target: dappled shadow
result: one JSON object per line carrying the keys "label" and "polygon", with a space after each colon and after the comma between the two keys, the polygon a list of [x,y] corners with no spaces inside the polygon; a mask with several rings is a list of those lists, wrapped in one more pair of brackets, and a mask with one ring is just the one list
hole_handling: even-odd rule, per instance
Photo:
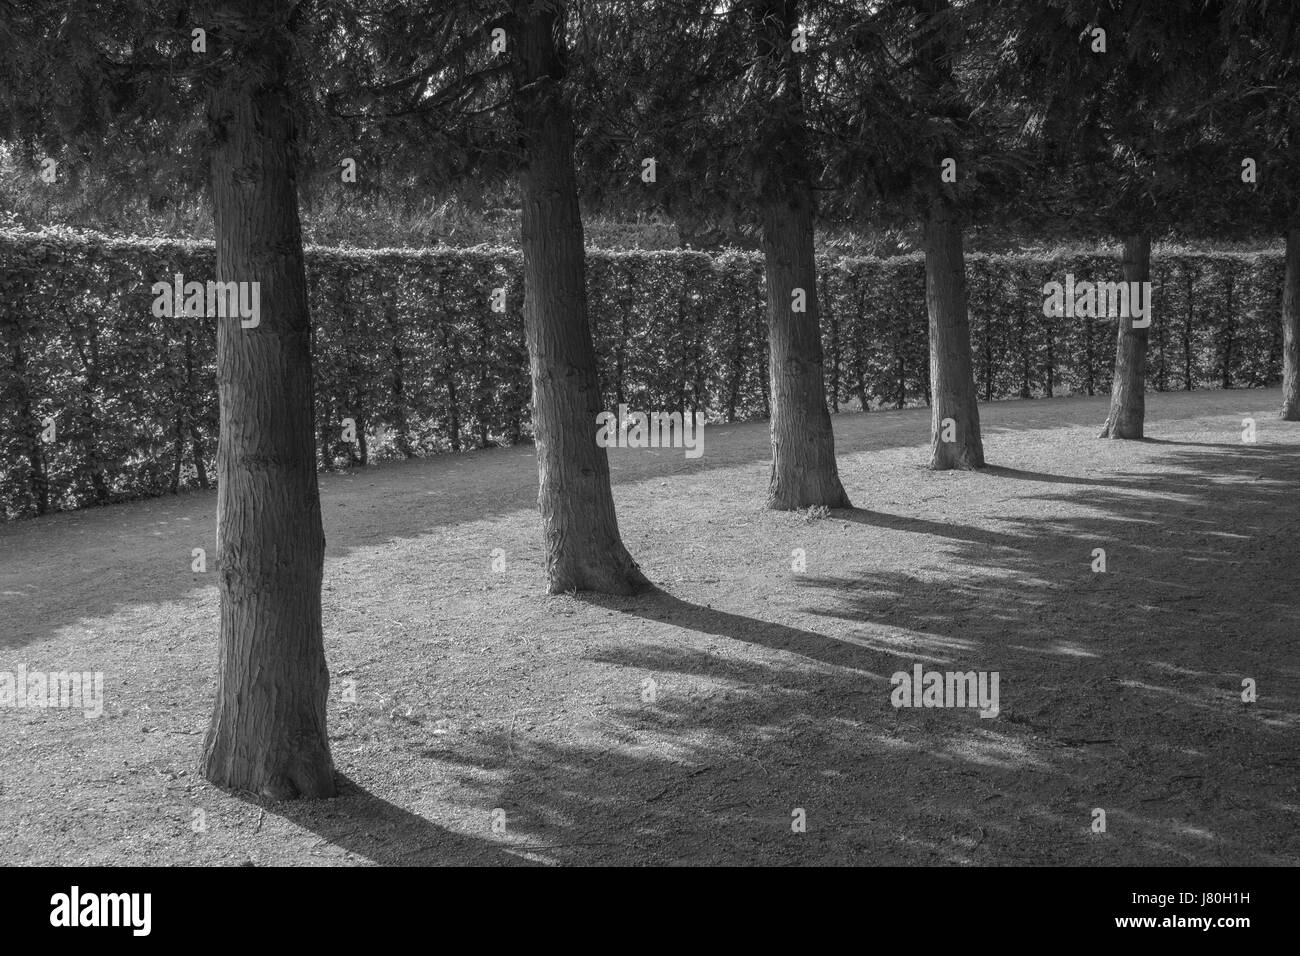
{"label": "dappled shadow", "polygon": [[[1274,444],[1264,453],[1211,446],[1170,453],[1170,472],[1088,482],[1086,514],[1065,518],[1008,513],[990,529],[863,510],[834,511],[829,519],[861,528],[865,553],[886,547],[885,535],[926,534],[944,540],[946,564],[966,571],[941,577],[874,564],[793,578],[809,598],[800,615],[828,622],[816,630],[695,604],[661,591],[630,599],[580,595],[582,602],[672,630],[626,629],[590,654],[591,660],[626,671],[628,688],[654,677],[655,697],[615,707],[601,720],[598,740],[514,739],[483,731],[445,762],[487,768],[505,781],[484,786],[483,802],[511,807],[530,840],[551,842],[554,861],[590,863],[775,863],[1300,864],[1292,785],[1300,764],[1293,742],[1300,725],[1300,609],[1294,600],[1300,569],[1288,556],[1299,518],[1289,520],[1300,475],[1300,446]],[[929,669],[1000,672],[1002,713],[985,721],[971,710],[893,708],[888,677],[916,663]],[[1080,490],[1046,488],[1020,503],[1077,500]],[[1272,690],[1251,705],[1239,699],[1245,676]],[[1107,810],[1108,832],[1090,832],[1095,808]],[[1107,550],[1107,571],[1092,571],[1094,545]],[[989,471],[990,481],[1022,481],[1024,473]],[[790,829],[799,809],[807,816],[806,833]],[[737,642],[756,648],[761,657],[739,656]],[[1029,479],[1050,486],[1056,477],[1031,471]]]}

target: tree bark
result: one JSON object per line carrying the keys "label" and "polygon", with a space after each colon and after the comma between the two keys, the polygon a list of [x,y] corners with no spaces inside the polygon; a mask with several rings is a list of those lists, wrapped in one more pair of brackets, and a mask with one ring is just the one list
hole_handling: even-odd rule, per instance
{"label": "tree bark", "polygon": [[[779,510],[791,510],[816,506],[843,508],[852,507],[838,476],[831,420],[826,404],[813,242],[811,190],[807,183],[792,183],[790,201],[767,204],[762,211],[762,241],[767,289],[772,407],[770,424],[773,458],[766,507]],[[792,292],[802,288],[806,313],[792,311]]]}
{"label": "tree bark", "polygon": [[[1111,403],[1108,416],[1099,437],[1118,439],[1143,439],[1145,406],[1144,389],[1149,328],[1133,329],[1133,318],[1119,317],[1117,321],[1117,345]],[[1150,237],[1144,233],[1125,237],[1123,251],[1123,278],[1125,282],[1147,282],[1150,275]],[[1153,305],[1148,299],[1148,310]]]}
{"label": "tree bark", "polygon": [[[782,511],[818,506],[847,509],[852,506],[838,476],[831,419],[827,408],[814,244],[814,202],[805,144],[809,141],[803,103],[800,71],[790,44],[791,32],[799,22],[798,0],[768,0],[755,8],[758,62],[764,67],[772,101],[768,119],[759,126],[755,146],[756,198],[766,282],[770,356],[772,465],[766,507]],[[794,291],[803,290],[803,312],[794,311]]]}
{"label": "tree bark", "polygon": [[[932,394],[932,444],[930,468],[936,470],[981,468],[985,463],[981,437],[976,388],[973,375],[962,234],[959,220],[950,202],[937,194],[930,202],[925,233],[926,265],[926,301],[929,319],[930,371]],[[952,419],[952,441],[943,441],[946,419]]]}
{"label": "tree bark", "polygon": [[1287,232],[1285,259],[1285,267],[1282,308],[1283,348],[1283,402],[1279,417],[1289,421],[1300,421],[1300,229],[1292,229]]}
{"label": "tree bark", "polygon": [[285,79],[290,50],[285,24],[287,4],[233,0],[220,6],[222,70],[210,88],[208,102],[217,281],[260,282],[260,325],[244,329],[238,317],[218,319],[217,371],[220,409],[218,463],[217,544],[220,590],[220,656],[216,704],[203,749],[203,774],[215,784],[279,799],[327,797],[337,793],[325,724],[329,679],[323,647],[321,604],[324,541],[315,468],[310,323],[296,190],[292,122]]}
{"label": "tree bark", "polygon": [[524,278],[524,320],[533,389],[535,443],[540,482],[539,499],[547,556],[547,576],[549,593],[583,590],[620,594],[635,593],[650,586],[621,541],[613,502],[607,451],[596,444],[597,416],[603,409],[586,296],[585,252],[573,161],[574,121],[563,91],[564,68],[554,35],[564,16],[556,5],[538,5],[519,0],[514,5],[518,36],[513,37],[514,105],[525,154],[521,175]]}

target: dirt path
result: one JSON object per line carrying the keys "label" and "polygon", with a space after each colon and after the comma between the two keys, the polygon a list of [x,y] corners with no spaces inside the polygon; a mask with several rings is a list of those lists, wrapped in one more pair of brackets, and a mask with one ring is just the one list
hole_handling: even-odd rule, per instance
{"label": "dirt path", "polygon": [[[216,575],[191,573],[191,548],[212,548],[215,495],[194,494],[0,526],[0,669],[104,671],[105,715],[88,721],[80,712],[0,708],[0,863],[881,863],[1300,863],[1299,614],[1300,425],[1275,420],[1277,390],[1150,395],[1147,443],[1097,441],[1106,398],[1008,402],[982,406],[989,471],[935,474],[921,467],[930,422],[927,409],[836,416],[842,479],[857,509],[818,520],[760,510],[769,453],[766,424],[708,427],[702,460],[665,450],[611,451],[624,540],[663,592],[635,599],[543,595],[532,448],[502,449],[380,467],[321,479],[328,546],[324,599],[334,757],[347,789],[339,800],[272,808],[210,788],[193,771],[214,688]],[[918,662],[927,669],[998,671],[1002,713],[992,720],[958,709],[894,709],[889,676]],[[1241,418],[1258,420],[1258,444],[1240,443]],[[1243,677],[1258,682],[1258,703],[1240,701]],[[1106,549],[1108,573],[1092,573],[1093,548]],[[1106,810],[1107,832],[1090,832],[1094,807]],[[794,809],[805,810],[807,833],[791,832]],[[492,549],[504,550],[506,571],[492,572]],[[793,550],[804,549],[806,571],[791,571]]]}

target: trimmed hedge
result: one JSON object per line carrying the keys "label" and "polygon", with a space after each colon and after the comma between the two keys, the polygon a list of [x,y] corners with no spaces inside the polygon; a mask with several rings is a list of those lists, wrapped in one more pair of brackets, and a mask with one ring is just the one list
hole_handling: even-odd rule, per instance
{"label": "trimmed hedge", "polygon": [[[188,282],[213,278],[213,244],[0,233],[0,508],[6,518],[210,486],[217,444],[214,318],[154,318],[151,285],[182,272]],[[313,320],[319,456],[323,468],[517,442],[530,436],[530,377],[522,327],[521,265],[517,251],[495,248],[406,251],[309,248],[307,258]],[[588,257],[590,303],[606,406],[705,412],[714,422],[764,418],[769,411],[762,259],[748,253],[591,252]],[[1171,254],[1154,259],[1148,385],[1153,390],[1274,385],[1281,375],[1281,254]],[[1118,258],[1093,254],[1066,259],[973,255],[967,259],[974,367],[982,400],[1108,391],[1114,351],[1114,325],[1103,320],[1053,319],[1042,316],[1042,285],[1051,279],[1118,280]],[[901,407],[929,400],[923,259],[910,258],[824,260],[820,272],[828,399],[833,408]],[[496,287],[508,290],[504,313],[489,308]],[[345,417],[356,422],[357,444],[340,439]]]}

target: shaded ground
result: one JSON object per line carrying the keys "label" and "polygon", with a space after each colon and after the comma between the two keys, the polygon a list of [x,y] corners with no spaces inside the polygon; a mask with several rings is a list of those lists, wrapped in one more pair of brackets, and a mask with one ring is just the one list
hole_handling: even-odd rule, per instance
{"label": "shaded ground", "polygon": [[[1300,425],[1276,421],[1277,390],[1150,395],[1147,443],[1098,441],[1105,398],[1007,402],[982,407],[989,471],[933,474],[922,467],[930,420],[927,409],[836,416],[842,479],[857,508],[820,519],[761,511],[769,451],[766,424],[708,427],[703,459],[661,450],[611,450],[623,536],[661,593],[633,599],[543,595],[532,449],[491,450],[322,477],[328,553],[324,597],[333,753],[346,790],[338,800],[273,807],[215,790],[193,771],[214,690],[216,575],[190,572],[191,548],[212,548],[215,495],[200,493],[0,526],[0,669],[103,670],[106,713],[0,708],[0,863],[869,863],[1300,864],[1300,657],[1297,653]],[[1002,714],[983,720],[972,710],[892,708],[889,676],[918,662],[938,670],[998,670]],[[1258,444],[1240,442],[1241,418],[1258,420]],[[1093,807],[1107,811],[1107,833],[1090,833]],[[1245,677],[1258,682],[1258,703],[1240,701]],[[1108,573],[1092,573],[1092,550],[1106,549]],[[791,832],[793,809],[806,811],[807,833]],[[806,552],[806,572],[791,571],[793,549]],[[506,571],[491,571],[493,548],[504,549]]]}

